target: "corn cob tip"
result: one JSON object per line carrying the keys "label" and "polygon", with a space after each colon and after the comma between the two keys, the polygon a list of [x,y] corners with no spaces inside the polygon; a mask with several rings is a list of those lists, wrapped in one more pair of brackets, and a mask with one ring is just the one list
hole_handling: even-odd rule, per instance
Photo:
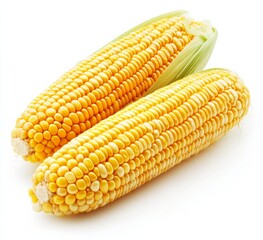
{"label": "corn cob tip", "polygon": [[33,188],[32,187],[29,191],[30,198],[31,196],[33,210],[37,212],[41,212],[43,210],[43,206],[49,201],[51,197],[51,193],[48,189],[46,181],[42,181]]}
{"label": "corn cob tip", "polygon": [[19,155],[21,155],[23,157],[28,156],[30,152],[30,147],[28,143],[19,138],[12,138],[11,143],[15,152]]}
{"label": "corn cob tip", "polygon": [[45,183],[46,182],[42,182],[38,184],[35,188],[35,193],[37,198],[39,202],[40,203],[47,202],[49,199],[50,194]]}

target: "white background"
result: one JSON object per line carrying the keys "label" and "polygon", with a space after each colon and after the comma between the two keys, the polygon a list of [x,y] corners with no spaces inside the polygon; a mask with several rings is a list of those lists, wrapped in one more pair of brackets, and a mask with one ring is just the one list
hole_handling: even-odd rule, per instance
{"label": "white background", "polygon": [[[44,0],[25,0],[21,1],[8,0],[1,1],[0,12],[1,23],[0,36],[0,59],[1,63],[0,80],[0,122],[0,172],[0,240],[19,238],[26,239],[147,239],[241,239],[263,240],[263,171],[262,142],[263,130],[262,116],[263,110],[262,68],[263,45],[262,22],[263,24],[261,1],[250,0],[238,1],[186,1],[172,0],[132,1]],[[240,125],[229,132],[223,139],[204,151],[130,194],[103,208],[92,213],[62,218],[33,212],[27,191],[31,184],[31,176],[37,166],[22,160],[14,155],[10,143],[10,134],[16,119],[30,101],[51,83],[76,63],[101,47],[128,29],[150,18],[163,13],[182,9],[188,10],[194,18],[200,20],[209,19],[218,30],[219,35],[215,50],[207,67],[218,67],[229,68],[239,73],[251,92],[251,109]]]}

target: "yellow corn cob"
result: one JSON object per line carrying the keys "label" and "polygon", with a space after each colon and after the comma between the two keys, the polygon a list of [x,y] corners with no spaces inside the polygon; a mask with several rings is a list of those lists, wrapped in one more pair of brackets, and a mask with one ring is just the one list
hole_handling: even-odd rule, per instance
{"label": "yellow corn cob", "polygon": [[[87,59],[82,61],[64,75],[40,95],[33,100],[23,114],[18,118],[15,128],[12,132],[12,144],[15,151],[25,159],[34,162],[41,161],[50,156],[66,143],[97,123],[113,114],[129,103],[144,95],[147,91],[151,91],[174,80],[204,67],[212,51],[217,35],[216,31],[208,23],[194,22],[182,12],[173,12],[152,19],[130,30],[92,55]],[[165,77],[160,77],[161,73],[166,73]]]}
{"label": "yellow corn cob", "polygon": [[33,186],[29,192],[36,210],[59,215],[67,215],[94,210],[111,202],[138,187],[194,154],[207,147],[225,134],[231,128],[237,124],[246,113],[249,107],[250,97],[248,90],[236,75],[227,70],[219,69],[213,69],[189,76],[136,101],[114,115],[104,120],[71,141],[43,162],[37,169],[33,177]]}

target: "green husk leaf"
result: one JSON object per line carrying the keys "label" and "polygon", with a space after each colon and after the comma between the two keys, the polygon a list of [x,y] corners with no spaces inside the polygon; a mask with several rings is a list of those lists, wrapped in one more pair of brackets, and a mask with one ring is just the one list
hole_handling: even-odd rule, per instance
{"label": "green husk leaf", "polygon": [[190,18],[187,18],[185,23],[186,29],[189,33],[194,35],[193,39],[179,54],[167,68],[158,79],[150,88],[145,95],[146,95],[156,90],[173,82],[186,76],[199,71],[203,69],[206,65],[211,55],[214,48],[217,37],[217,32],[215,28],[211,26],[209,22],[203,22],[203,25],[199,28],[193,28],[189,27]]}

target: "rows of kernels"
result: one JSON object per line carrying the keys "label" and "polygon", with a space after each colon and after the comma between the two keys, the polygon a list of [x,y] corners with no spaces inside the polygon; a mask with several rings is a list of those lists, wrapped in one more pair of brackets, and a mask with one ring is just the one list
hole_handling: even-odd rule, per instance
{"label": "rows of kernels", "polygon": [[[68,193],[75,196],[74,206],[63,202],[65,193],[64,189],[65,185],[64,179],[59,183],[63,189],[55,187],[48,189],[52,192],[57,191],[51,201],[53,205],[63,203],[63,208],[54,208],[60,211],[68,209],[74,213],[91,210],[110,202],[137,187],[198,151],[207,146],[221,136],[225,134],[227,130],[236,124],[247,110],[249,99],[248,91],[243,87],[235,84],[236,78],[229,81],[231,75],[227,72],[213,71],[209,73],[204,73],[200,76],[189,78],[165,89],[160,90],[151,96],[147,102],[140,100],[110,118],[96,126],[77,138],[84,146],[83,137],[89,140],[96,139],[109,131],[118,131],[114,138],[123,141],[123,144],[116,144],[112,138],[103,143],[100,149],[108,149],[108,159],[100,162],[93,157],[93,161],[88,157],[84,163],[94,163],[88,174],[78,175],[78,171],[74,171],[75,179],[84,177],[88,183],[84,191],[84,183],[81,190],[74,184],[68,184]],[[39,183],[43,175],[42,171],[46,171],[49,167],[50,172],[65,173],[65,177],[71,173],[66,173],[67,167],[59,166],[58,162],[65,164],[60,155],[64,148],[58,151],[56,160],[46,160],[39,169],[35,177],[35,186]],[[132,127],[134,131],[130,131],[129,118],[142,113],[146,113],[140,117],[146,118],[145,122],[133,122]],[[150,118],[149,109],[153,108],[153,104],[161,109],[159,120]],[[173,113],[182,106],[186,113],[182,116]],[[228,77],[223,84],[219,78]],[[198,84],[202,87],[194,88],[194,84]],[[175,90],[176,94],[172,92],[171,87]],[[240,103],[239,110],[235,107]],[[107,130],[100,133],[99,129]],[[116,123],[113,127],[110,121]],[[86,198],[86,205],[82,200]],[[65,148],[74,145],[68,144]],[[68,162],[71,157],[69,153]],[[218,89],[213,91],[210,89]],[[200,104],[197,108],[196,104]],[[64,154],[64,158],[68,155]]]}
{"label": "rows of kernels", "polygon": [[88,59],[81,62],[52,85],[32,102],[29,107],[18,120],[16,127],[12,134],[13,138],[18,137],[28,142],[32,153],[26,158],[33,162],[41,160],[51,155],[62,146],[78,135],[119,110],[124,106],[144,94],[182,49],[192,38],[185,32],[182,18],[173,17],[175,18],[163,19],[146,27],[142,28],[115,42],[110,44],[103,49],[94,54]]}

